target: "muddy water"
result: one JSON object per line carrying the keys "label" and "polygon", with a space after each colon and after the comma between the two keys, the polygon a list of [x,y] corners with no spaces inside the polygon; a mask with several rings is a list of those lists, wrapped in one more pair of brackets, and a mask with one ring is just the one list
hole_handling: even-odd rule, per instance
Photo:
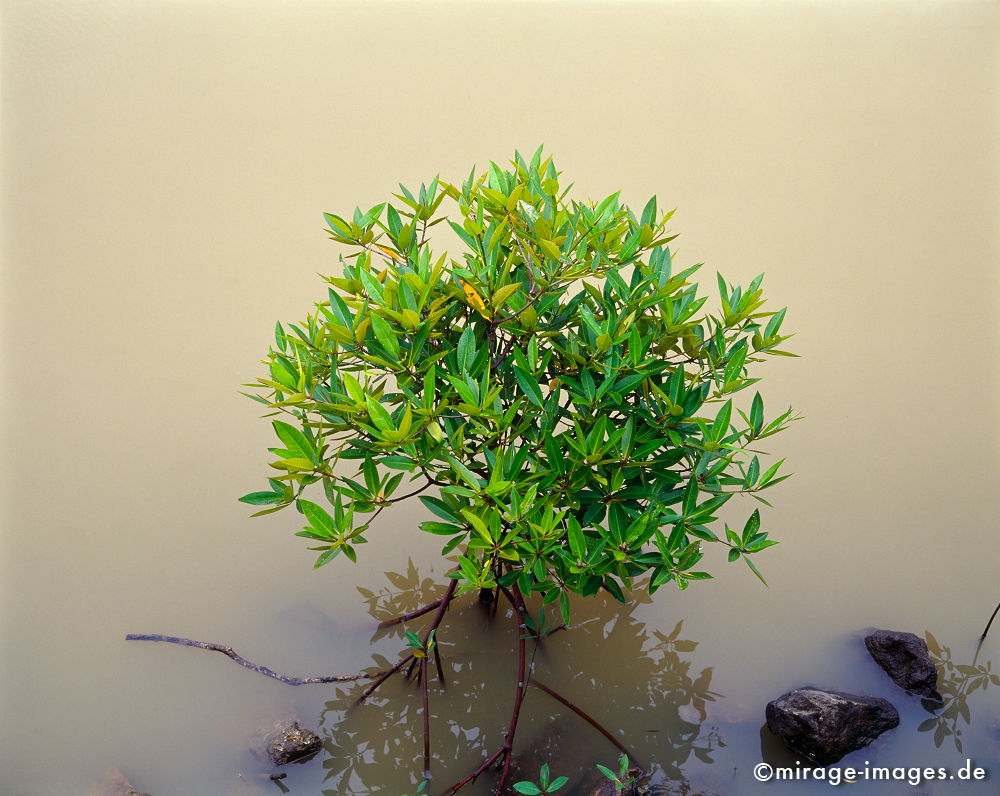
{"label": "muddy water", "polygon": [[[742,567],[714,561],[718,580],[623,607],[598,600],[575,604],[573,629],[553,635],[533,654],[533,672],[611,728],[664,786],[696,794],[825,793],[826,783],[754,783],[756,763],[795,764],[761,729],[765,702],[803,683],[888,697],[899,707],[902,725],[844,764],[958,769],[968,757],[992,772],[987,783],[851,784],[853,793],[994,793],[1000,772],[1000,686],[970,691],[960,668],[945,689],[954,706],[936,718],[895,688],[865,655],[858,634],[869,625],[932,634],[957,666],[971,665],[976,640],[996,600],[998,194],[997,6],[986,2],[789,4],[784,3],[479,5],[474,13],[449,5],[206,3],[32,1],[3,5],[3,486],[0,792],[6,796],[80,795],[111,765],[156,796],[279,792],[278,785],[257,782],[245,742],[261,722],[293,712],[327,740],[319,760],[293,769],[282,785],[295,794],[407,794],[420,767],[419,704],[412,687],[392,681],[372,704],[350,712],[352,688],[287,687],[240,668],[216,653],[122,640],[126,632],[157,632],[222,643],[276,670],[304,675],[352,672],[401,653],[400,632],[372,633],[375,619],[434,598],[443,586],[437,539],[413,534],[420,507],[388,512],[356,568],[341,561],[314,573],[290,515],[251,519],[235,497],[262,486],[271,431],[238,387],[255,376],[275,319],[297,319],[322,292],[314,274],[337,268],[318,214],[383,201],[397,183],[453,175],[544,141],[583,196],[620,189],[634,206],[656,192],[662,205],[677,205],[678,259],[744,282],[763,270],[775,308],[786,305],[800,358],[767,365],[763,387],[769,411],[793,404],[808,416],[771,445],[797,475],[776,490],[763,523],[781,543],[761,558],[769,589]],[[449,666],[448,691],[432,693],[435,789],[457,779],[497,743],[509,710],[514,672],[510,620],[467,599],[455,605],[441,634]],[[553,771],[572,776],[617,756],[604,739],[541,692],[529,691],[520,743],[553,745]],[[977,663],[1000,660],[998,628]]]}

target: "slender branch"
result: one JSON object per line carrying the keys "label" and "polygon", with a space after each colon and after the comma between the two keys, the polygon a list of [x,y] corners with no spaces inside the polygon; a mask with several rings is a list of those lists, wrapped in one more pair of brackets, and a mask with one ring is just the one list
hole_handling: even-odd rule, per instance
{"label": "slender branch", "polygon": [[435,644],[434,649],[434,658],[438,676],[443,691],[446,687],[446,679],[444,675],[440,650],[441,650],[440,644]]}
{"label": "slender branch", "polygon": [[511,718],[504,736],[504,741],[484,762],[465,778],[446,790],[444,794],[454,794],[466,785],[474,781],[502,758],[504,765],[494,793],[497,796],[501,793],[509,772],[512,748],[520,712],[527,686],[526,673],[525,630],[524,616],[526,612],[520,592],[515,583],[512,592],[504,588],[504,593],[509,596],[515,608],[518,632],[518,676]]}
{"label": "slender branch", "polygon": [[[440,624],[447,608],[453,598],[458,585],[458,580],[451,579],[444,596],[437,605],[437,612],[423,639],[423,645],[425,649],[430,635]],[[407,664],[412,663],[405,676],[409,678],[417,661],[414,655],[410,654],[399,662],[391,669],[387,671],[361,695],[355,704],[360,704],[369,696],[390,676]]]}
{"label": "slender branch", "polygon": [[441,600],[436,613],[431,624],[425,633],[423,639],[423,643],[425,648],[432,632],[438,628],[450,603],[454,597],[458,584],[458,579],[451,578],[445,594]]}
{"label": "slender branch", "polygon": [[125,640],[166,642],[220,652],[244,667],[287,684],[294,685],[317,684],[339,682],[348,682],[366,679],[373,679],[385,674],[385,672],[365,673],[354,675],[344,675],[304,678],[282,675],[267,667],[252,662],[239,655],[230,646],[213,643],[197,641],[191,639],[155,634],[127,634]]}
{"label": "slender branch", "polygon": [[604,727],[597,721],[567,699],[539,681],[534,678],[530,678],[530,683],[544,692],[571,710],[586,721],[608,739],[617,749],[628,757],[630,761],[635,762],[636,759],[633,753],[628,749]]}
{"label": "slender branch", "polygon": [[414,656],[411,661],[409,666],[404,674],[404,679],[409,681],[417,667],[419,659]]}
{"label": "slender branch", "polygon": [[445,792],[447,794],[453,794],[469,783],[474,781],[495,763],[505,751],[504,746],[501,746],[474,771],[465,778],[454,785]]}
{"label": "slender branch", "polygon": [[384,620],[377,625],[377,629],[382,629],[406,622],[419,617],[439,607],[444,598],[440,598],[416,610],[392,619]]}
{"label": "slender branch", "polygon": [[415,658],[411,653],[402,659],[390,669],[382,672],[376,681],[367,688],[355,702],[355,706],[359,705],[366,699],[383,683],[391,676],[398,671],[409,662]]}
{"label": "slender branch", "polygon": [[999,602],[996,608],[990,618],[980,638],[980,644],[984,641],[990,629],[992,624],[998,613],[1000,613],[1000,604]]}
{"label": "slender branch", "polygon": [[527,627],[525,622],[526,610],[518,586],[514,583],[512,589],[514,600],[514,605],[518,618],[518,679],[514,705],[504,744],[505,751],[504,762],[500,778],[493,796],[500,796],[509,773],[512,756],[511,752],[520,712],[527,686],[525,644],[525,638]]}
{"label": "slender branch", "polygon": [[421,677],[422,705],[423,709],[424,777],[429,779],[430,775],[430,731],[429,720],[430,718],[429,707],[427,658],[426,655],[420,662]]}
{"label": "slender branch", "polygon": [[978,642],[972,664],[974,667],[978,659],[978,656],[985,641],[992,624],[998,613],[1000,613],[1000,604],[999,602],[996,608],[990,618]]}

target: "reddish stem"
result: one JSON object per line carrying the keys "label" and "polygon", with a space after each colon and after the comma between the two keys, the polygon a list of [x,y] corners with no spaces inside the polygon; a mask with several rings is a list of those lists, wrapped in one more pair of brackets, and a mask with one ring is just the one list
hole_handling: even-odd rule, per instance
{"label": "reddish stem", "polygon": [[390,669],[383,672],[380,677],[364,691],[355,702],[355,706],[359,705],[373,693],[382,684],[391,676],[415,657],[411,653],[402,659]]}
{"label": "reddish stem", "polygon": [[[437,611],[431,624],[425,633],[423,639],[423,644],[425,649],[431,633],[439,626],[450,603],[453,598],[458,585],[457,580],[451,579],[444,596],[438,603]],[[355,703],[355,705],[360,704],[378,688],[389,677],[408,663],[412,662],[406,676],[409,677],[417,660],[411,653],[404,658],[391,669],[386,672],[374,683],[366,689]]]}
{"label": "reddish stem", "polygon": [[439,644],[435,644],[434,651],[434,659],[438,676],[443,691],[446,687],[446,680],[444,675],[440,650],[441,649]]}
{"label": "reddish stem", "polygon": [[534,678],[530,678],[530,683],[561,703],[571,710],[590,724],[601,733],[620,751],[628,757],[630,761],[636,762],[635,756],[617,739],[604,727],[598,722],[577,706],[561,695]]}
{"label": "reddish stem", "polygon": [[515,608],[518,618],[518,687],[515,693],[515,700],[510,724],[505,739],[505,746],[506,750],[502,772],[495,791],[495,796],[500,796],[508,775],[512,758],[511,754],[519,716],[527,686],[526,667],[526,644],[525,636],[527,629],[525,618],[527,612],[518,586],[515,582],[512,587]]}
{"label": "reddish stem", "polygon": [[512,750],[520,712],[527,687],[526,672],[526,649],[525,636],[526,626],[524,619],[526,612],[522,596],[515,583],[512,590],[503,589],[504,594],[512,601],[518,623],[518,669],[517,682],[511,718],[502,745],[468,776],[444,792],[448,794],[454,794],[463,787],[476,779],[502,758],[504,762],[500,777],[494,792],[494,796],[499,796],[508,777]]}
{"label": "reddish stem", "polygon": [[384,629],[419,617],[439,607],[443,601],[442,597],[417,610],[397,617],[379,622],[377,626],[378,629]]}
{"label": "reddish stem", "polygon": [[424,777],[429,779],[430,775],[430,723],[427,662],[427,658],[423,657],[420,664],[423,717],[424,767]]}

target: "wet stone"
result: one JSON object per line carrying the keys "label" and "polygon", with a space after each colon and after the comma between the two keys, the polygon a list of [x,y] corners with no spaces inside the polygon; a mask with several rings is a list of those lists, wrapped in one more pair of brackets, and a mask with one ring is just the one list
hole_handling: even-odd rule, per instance
{"label": "wet stone", "polygon": [[866,647],[872,657],[886,672],[894,682],[909,693],[921,696],[937,702],[944,701],[937,689],[938,673],[930,657],[926,642],[912,633],[893,631],[877,630],[864,638]]}
{"label": "wet stone", "polygon": [[284,720],[276,723],[270,728],[261,732],[252,744],[253,751],[260,756],[264,756],[274,767],[296,762],[304,762],[322,749],[322,740],[310,730],[302,728],[296,720]]}
{"label": "wet stone", "polygon": [[809,688],[792,690],[766,705],[767,726],[771,732],[780,737],[789,748],[805,755],[821,765],[828,765],[841,759],[844,755],[868,745],[881,734],[899,725],[899,714],[888,700],[873,697]]}

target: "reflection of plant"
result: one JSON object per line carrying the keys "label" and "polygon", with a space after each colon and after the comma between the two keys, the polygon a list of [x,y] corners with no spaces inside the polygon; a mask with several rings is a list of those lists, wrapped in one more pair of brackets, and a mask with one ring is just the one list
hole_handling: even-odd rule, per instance
{"label": "reflection of plant", "polygon": [[384,574],[390,583],[377,591],[360,586],[355,587],[367,604],[368,613],[379,622],[387,622],[400,615],[400,611],[395,609],[395,605],[404,604],[425,606],[434,602],[434,598],[440,593],[440,582],[428,577],[421,578],[414,563],[409,559],[405,573],[387,572]]}
{"label": "reflection of plant", "polygon": [[940,675],[938,689],[944,699],[943,704],[928,700],[921,701],[929,711],[941,711],[936,715],[927,719],[918,726],[918,731],[929,732],[933,730],[935,746],[941,747],[946,737],[952,737],[958,752],[963,753],[962,730],[957,727],[961,718],[965,725],[971,724],[971,714],[967,699],[978,689],[986,690],[990,684],[1000,685],[1000,675],[992,672],[992,663],[977,664],[978,650],[970,664],[956,664],[948,647],[941,645],[928,630],[925,635],[930,655]]}
{"label": "reflection of plant", "polygon": [[[644,727],[656,728],[655,745],[649,750],[631,749],[631,763],[649,756],[641,765],[653,788],[670,783],[668,793],[686,793],[685,766],[692,757],[711,764],[716,749],[725,745],[716,730],[703,725],[709,704],[721,696],[711,689],[712,667],[696,668],[689,659],[699,643],[684,637],[682,621],[666,633],[647,627],[633,612],[652,600],[641,591],[628,607],[608,601],[598,615],[584,605],[574,609],[573,638],[559,633],[544,640],[529,671],[524,711],[534,717],[554,716],[559,730],[544,750],[524,742],[517,748],[512,780],[527,781],[544,762],[558,763],[571,780],[560,794],[593,771],[599,732],[545,693],[544,681],[571,695],[600,721],[626,713]],[[327,739],[325,792],[331,796],[347,793],[382,793],[380,778],[387,767],[406,767],[420,747],[418,694],[402,692],[375,698],[374,709],[352,712],[352,694],[342,690],[340,698],[327,702],[320,726]],[[481,713],[474,707],[497,699],[486,659],[509,654],[513,639],[499,649],[482,641],[488,629],[475,621],[476,611],[449,625],[450,646],[464,651],[445,658],[462,664],[448,670],[448,689],[430,704],[433,735],[458,739],[457,745],[436,745],[432,758],[438,776],[461,770],[470,756],[489,756],[497,730],[482,725]],[[381,617],[388,611],[405,612],[421,598],[417,587],[421,580],[415,571],[385,575],[399,595],[379,601],[374,608]],[[576,664],[579,659],[589,659],[603,670],[627,660],[629,678],[591,677]],[[626,737],[612,725],[616,739]],[[495,771],[483,774],[497,782]],[[389,661],[378,661],[376,667],[385,668]]]}
{"label": "reflection of plant", "polygon": [[540,771],[538,784],[528,781],[521,781],[513,785],[515,791],[526,796],[538,796],[542,794],[555,792],[564,786],[569,778],[565,776],[561,776],[551,781],[548,764],[542,764]]}

